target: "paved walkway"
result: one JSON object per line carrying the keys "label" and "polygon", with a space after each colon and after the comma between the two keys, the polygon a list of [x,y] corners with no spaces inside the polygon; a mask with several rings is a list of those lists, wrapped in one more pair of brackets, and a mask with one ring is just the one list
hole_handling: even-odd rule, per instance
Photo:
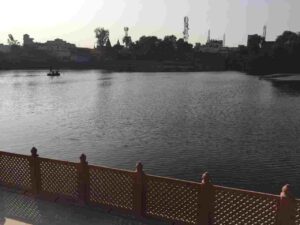
{"label": "paved walkway", "polygon": [[156,221],[152,221],[148,220],[143,222],[135,220],[133,217],[122,215],[115,213],[108,213],[103,210],[96,208],[88,208],[76,206],[56,203],[35,199],[0,187],[0,225],[22,225],[32,224],[37,225],[86,225],[127,225],[164,225],[166,224]]}

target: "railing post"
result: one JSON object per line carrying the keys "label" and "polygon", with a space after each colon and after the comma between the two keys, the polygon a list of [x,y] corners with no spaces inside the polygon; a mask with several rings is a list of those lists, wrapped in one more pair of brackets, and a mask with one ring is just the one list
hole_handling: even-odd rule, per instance
{"label": "railing post", "polygon": [[79,172],[79,198],[80,204],[84,205],[88,204],[89,198],[89,172],[88,163],[86,160],[86,155],[84,154],[83,153],[80,157]]}
{"label": "railing post", "polygon": [[41,183],[40,176],[40,171],[38,159],[37,149],[34,146],[31,150],[31,155],[32,159],[31,166],[31,172],[32,188],[32,192],[35,196],[36,195],[40,192],[40,181]]}
{"label": "railing post", "polygon": [[214,201],[215,195],[214,188],[211,182],[210,176],[206,171],[202,176],[200,187],[200,192],[198,215],[197,221],[197,225],[212,225],[213,223],[213,219]]}
{"label": "railing post", "polygon": [[280,199],[277,210],[277,221],[276,225],[295,225],[296,213],[296,202],[294,197],[291,191],[290,185],[289,184],[282,186],[282,190],[280,194]]}
{"label": "railing post", "polygon": [[134,208],[136,217],[139,218],[143,218],[144,216],[144,205],[145,201],[144,184],[144,177],[143,166],[141,162],[138,162],[136,166],[136,171],[135,190],[135,199],[134,203],[135,207]]}

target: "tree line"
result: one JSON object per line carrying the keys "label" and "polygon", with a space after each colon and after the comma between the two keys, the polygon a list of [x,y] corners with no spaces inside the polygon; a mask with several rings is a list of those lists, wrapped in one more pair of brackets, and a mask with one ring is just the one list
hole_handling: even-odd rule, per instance
{"label": "tree line", "polygon": [[[91,60],[85,65],[97,68],[107,61],[122,60],[142,60],[163,62],[161,61],[187,62],[193,65],[197,63],[203,64],[198,69],[204,68],[214,69],[218,67],[224,70],[233,70],[244,71],[253,74],[264,74],[282,72],[300,72],[300,34],[295,32],[287,31],[278,36],[274,42],[268,42],[258,35],[253,35],[247,46],[240,46],[234,50],[229,50],[227,54],[202,52],[199,44],[194,46],[181,38],[177,39],[175,35],[168,35],[161,39],[155,36],[142,36],[136,41],[132,41],[131,37],[126,34],[122,40],[123,45],[118,41],[112,46],[109,36],[109,30],[100,27],[95,29],[95,35],[97,42],[97,48],[101,53],[101,57],[91,57]],[[61,62],[54,56],[40,50],[28,48],[21,48],[19,42],[9,33],[7,42],[11,47],[11,53],[0,53],[0,68],[7,68],[22,67],[26,65],[33,67],[37,64],[46,66],[50,63],[61,65],[67,64],[67,62]]]}
{"label": "tree line", "polygon": [[95,29],[95,34],[97,41],[97,48],[104,49],[108,52],[108,58],[109,56],[109,52],[117,52],[117,58],[121,58],[143,60],[188,60],[193,51],[193,45],[186,42],[181,38],[177,40],[177,37],[173,35],[168,35],[161,39],[155,36],[144,36],[140,37],[137,41],[133,42],[130,36],[124,36],[122,40],[124,46],[121,45],[119,41],[113,46],[111,46],[109,35],[109,31],[101,27]]}
{"label": "tree line", "polygon": [[275,73],[288,72],[295,73],[300,72],[300,34],[290,31],[285,31],[280,35],[278,36],[274,42],[266,42],[261,36],[257,35],[252,38],[247,47],[243,46],[239,47],[237,52],[230,54],[228,58],[228,67],[231,68],[240,70],[245,71],[251,74],[268,74]]}

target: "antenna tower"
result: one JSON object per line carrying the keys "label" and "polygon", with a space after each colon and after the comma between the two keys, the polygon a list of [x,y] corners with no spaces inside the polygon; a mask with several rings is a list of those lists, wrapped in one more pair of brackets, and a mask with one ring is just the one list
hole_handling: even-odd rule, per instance
{"label": "antenna tower", "polygon": [[189,19],[186,15],[184,18],[184,25],[183,38],[185,42],[188,42],[189,35],[188,30],[189,32]]}
{"label": "antenna tower", "polygon": [[266,24],[265,26],[264,24],[263,31],[263,36],[264,40],[266,40],[267,28]]}
{"label": "antenna tower", "polygon": [[211,42],[210,41],[210,28],[208,31],[207,43]]}
{"label": "antenna tower", "polygon": [[128,33],[129,29],[128,27],[124,27],[125,37],[128,37]]}

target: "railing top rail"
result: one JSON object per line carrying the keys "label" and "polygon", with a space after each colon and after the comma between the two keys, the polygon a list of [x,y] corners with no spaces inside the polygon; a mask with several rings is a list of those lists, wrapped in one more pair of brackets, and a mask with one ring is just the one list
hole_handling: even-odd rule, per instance
{"label": "railing top rail", "polygon": [[201,184],[202,183],[192,181],[184,180],[168,177],[159,176],[146,174],[146,177],[162,180],[166,180],[172,182],[177,183],[181,182],[179,183],[184,183],[190,185],[195,185],[200,186]]}
{"label": "railing top rail", "polygon": [[32,156],[28,155],[20,154],[16,153],[12,153],[1,151],[0,150],[0,155],[15,156],[16,157],[25,158],[29,158]]}
{"label": "railing top rail", "polygon": [[272,194],[261,192],[259,192],[248,190],[236,188],[227,187],[216,185],[213,186],[217,189],[218,189],[234,192],[239,192],[247,194],[261,196],[263,197],[278,198],[279,200],[280,196],[278,195]]}
{"label": "railing top rail", "polygon": [[51,159],[47,158],[39,157],[39,161],[40,160],[48,162],[51,162],[63,164],[70,165],[78,165],[79,163],[68,161],[61,160]]}
{"label": "railing top rail", "polygon": [[91,166],[89,163],[89,166],[90,168],[99,169],[101,170],[102,169],[114,171],[118,172],[122,172],[126,173],[133,174],[136,172],[134,171],[124,169],[112,168],[113,167],[100,166],[91,164]]}

